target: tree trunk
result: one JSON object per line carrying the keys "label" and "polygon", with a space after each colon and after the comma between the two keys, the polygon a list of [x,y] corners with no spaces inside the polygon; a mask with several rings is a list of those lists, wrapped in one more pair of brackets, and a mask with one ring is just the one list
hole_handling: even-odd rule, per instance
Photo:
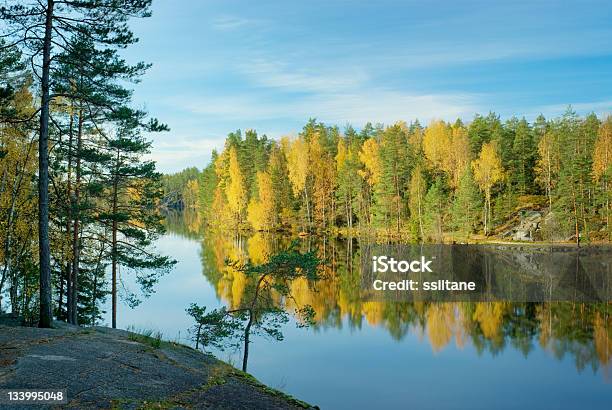
{"label": "tree trunk", "polygon": [[196,337],[196,344],[195,349],[197,350],[199,349],[199,345],[201,334],[201,332],[202,324],[199,324],[198,327]]}
{"label": "tree trunk", "polygon": [[485,192],[485,213],[484,228],[484,232],[485,236],[488,236],[489,232],[489,225],[492,223],[490,222],[491,216],[491,189],[492,188],[488,187]]}
{"label": "tree trunk", "polygon": [[608,240],[612,239],[611,238],[610,223],[610,202],[609,198],[608,189],[607,179],[605,179],[604,182],[604,193],[606,200],[606,230],[608,234]]}
{"label": "tree trunk", "polygon": [[396,211],[397,213],[396,217],[396,221],[398,237],[401,237],[400,231],[401,229],[401,201],[398,176],[396,174],[394,177],[394,182],[396,194]]}
{"label": "tree trunk", "polygon": [[51,278],[49,233],[49,195],[48,191],[49,175],[49,155],[48,151],[50,90],[49,80],[51,57],[52,24],[54,0],[47,0],[45,27],[45,34],[43,44],[42,86],[40,124],[39,147],[39,176],[38,181],[39,207],[39,253],[40,275],[40,304],[39,327],[50,328],[52,323]]}
{"label": "tree trunk", "polygon": [[113,189],[113,211],[112,234],[112,328],[116,328],[117,314],[117,223],[116,219],[117,205],[117,185],[115,182]]}
{"label": "tree trunk", "polygon": [[81,176],[82,172],[81,167],[82,136],[83,122],[82,110],[80,110],[79,115],[77,137],[76,162],[76,177],[74,191],[74,219],[72,233],[72,247],[73,251],[72,272],[72,290],[71,323],[78,326],[78,280],[79,270],[80,248],[80,212],[79,208],[80,204],[80,190]]}
{"label": "tree trunk", "polygon": [[[66,208],[66,240],[70,242],[71,236],[73,207],[72,184],[72,173],[73,143],[74,113],[73,109],[74,105],[71,99],[70,109],[69,132],[67,162],[67,180],[66,197],[68,200],[68,204]],[[60,294],[58,312],[62,312],[63,295],[64,291],[63,286],[63,276],[65,276],[66,282],[66,297],[67,301],[66,306],[66,321],[71,324],[72,294],[72,272],[71,259],[66,260],[66,269],[62,273],[60,280]]]}
{"label": "tree trunk", "polygon": [[249,309],[249,320],[246,327],[245,326],[244,341],[244,351],[243,358],[242,371],[245,372],[247,371],[247,367],[249,351],[249,347],[250,331],[253,321],[253,311]]}
{"label": "tree trunk", "polygon": [[94,281],[92,293],[92,298],[91,303],[93,307],[91,321],[91,325],[96,325],[95,307],[96,309],[96,301],[98,298],[97,294],[98,288],[98,275],[101,269],[101,262],[104,252],[105,247],[102,242],[100,246],[100,251],[97,258],[95,271],[94,277]]}
{"label": "tree trunk", "polygon": [[417,197],[418,203],[417,202],[418,208],[418,215],[419,227],[421,238],[421,242],[425,241],[424,240],[424,229],[423,225],[422,208],[422,202],[421,204],[422,198],[421,186],[419,183],[418,192],[418,199]]}
{"label": "tree trunk", "polygon": [[113,225],[112,229],[113,233],[111,262],[112,266],[112,289],[111,289],[113,304],[113,317],[112,322],[113,329],[117,329],[117,211],[118,181],[117,181],[119,170],[119,150],[117,150],[117,162],[113,184]]}

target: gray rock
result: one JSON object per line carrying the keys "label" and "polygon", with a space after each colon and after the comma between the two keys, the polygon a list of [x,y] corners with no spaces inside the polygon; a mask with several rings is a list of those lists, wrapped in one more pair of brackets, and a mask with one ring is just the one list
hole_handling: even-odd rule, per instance
{"label": "gray rock", "polygon": [[[58,329],[42,329],[12,326],[0,321],[0,389],[66,389],[69,402],[61,408],[93,409],[98,408],[139,408],[161,402],[169,408],[296,409],[309,406],[264,386],[248,375],[211,356],[182,345],[166,342],[157,348],[125,331],[102,328],[83,328],[63,326]],[[37,408],[52,408],[49,406],[37,406]]]}

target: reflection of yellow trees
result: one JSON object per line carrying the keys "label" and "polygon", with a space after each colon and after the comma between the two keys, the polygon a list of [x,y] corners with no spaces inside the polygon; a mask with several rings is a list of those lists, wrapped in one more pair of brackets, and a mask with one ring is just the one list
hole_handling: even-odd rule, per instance
{"label": "reflection of yellow trees", "polygon": [[294,309],[308,305],[312,306],[316,313],[316,320],[320,321],[324,318],[329,317],[330,313],[336,309],[336,298],[337,292],[335,280],[327,280],[317,283],[315,288],[303,278],[301,278],[292,282],[290,286],[294,300],[287,302],[287,306]]}
{"label": "reflection of yellow trees", "polygon": [[611,323],[612,319],[608,316],[598,312],[595,314],[594,325],[594,340],[596,352],[601,363],[605,365],[609,364],[612,357],[612,327]]}
{"label": "reflection of yellow trees", "polygon": [[549,305],[542,305],[537,308],[536,315],[540,324],[541,324],[540,329],[539,340],[540,346],[545,347],[547,346],[552,336],[552,313]]}
{"label": "reflection of yellow trees", "polygon": [[201,230],[203,222],[201,216],[200,212],[183,212],[183,220],[186,228],[189,233],[197,233]]}
{"label": "reflection of yellow trees", "polygon": [[227,235],[227,233],[210,231],[206,236],[204,240],[213,251],[216,271],[220,273],[219,279],[213,284],[219,297],[232,308],[238,306],[243,294],[246,281],[243,274],[230,267],[227,267],[225,261],[228,260],[243,262],[247,259],[244,250],[244,239],[237,235]]}
{"label": "reflection of yellow trees", "polygon": [[244,273],[240,272],[233,269],[228,269],[228,271],[232,272],[232,276],[231,297],[232,302],[231,307],[236,308],[240,306],[246,285],[247,281]]}
{"label": "reflection of yellow trees", "polygon": [[454,304],[448,303],[441,303],[429,305],[426,316],[427,318],[427,334],[433,350],[438,351],[442,350],[451,340],[454,332],[455,322],[455,311]]}
{"label": "reflection of yellow trees", "polygon": [[[453,341],[460,348],[469,342],[481,349],[499,349],[507,345],[507,338],[519,337],[532,329],[535,341],[558,357],[567,349],[577,355],[572,349],[576,341],[584,345],[591,354],[586,359],[576,357],[577,363],[590,360],[608,366],[612,360],[612,321],[605,307],[586,304],[556,303],[536,305],[531,316],[526,314],[526,304],[515,304],[507,302],[457,303],[437,303],[419,302],[405,303],[365,301],[360,297],[359,255],[347,257],[346,250],[333,241],[319,247],[320,257],[324,254],[329,263],[324,269],[324,279],[314,285],[301,278],[289,284],[293,299],[285,301],[286,307],[291,310],[306,305],[312,306],[316,313],[315,321],[322,326],[341,326],[345,319],[352,326],[359,327],[364,319],[372,326],[381,326],[387,328],[393,337],[399,340],[411,329],[417,332],[423,332],[434,351],[441,351]],[[260,232],[247,239],[222,233],[207,235],[205,240],[214,258],[214,263],[208,262],[208,268],[217,268],[217,274],[206,273],[216,289],[218,296],[231,308],[239,307],[245,295],[249,280],[243,274],[225,266],[226,259],[244,262],[248,259],[254,263],[259,264],[266,261],[272,253],[287,243],[272,234]],[[304,247],[309,248],[314,244],[304,242]]]}
{"label": "reflection of yellow trees", "polygon": [[365,316],[368,323],[372,325],[378,325],[382,323],[384,319],[384,303],[380,302],[372,301],[368,301],[361,304],[361,315]]}
{"label": "reflection of yellow trees", "polygon": [[266,261],[270,256],[272,251],[271,242],[268,236],[265,235],[261,232],[257,232],[247,240],[247,245],[249,258],[252,263],[256,264],[260,264]]}
{"label": "reflection of yellow trees", "polygon": [[483,334],[488,339],[498,339],[500,336],[500,331],[504,314],[509,306],[508,302],[483,302],[477,304],[473,316],[473,320],[478,323]]}

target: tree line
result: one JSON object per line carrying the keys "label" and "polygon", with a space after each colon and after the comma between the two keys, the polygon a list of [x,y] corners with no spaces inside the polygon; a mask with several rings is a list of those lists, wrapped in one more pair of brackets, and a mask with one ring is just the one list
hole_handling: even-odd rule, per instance
{"label": "tree line", "polygon": [[349,126],[342,130],[311,119],[297,136],[272,140],[251,130],[229,133],[222,153],[213,152],[211,161],[197,176],[194,169],[166,177],[166,192],[176,193],[186,208],[198,209],[210,225],[227,228],[272,231],[367,233],[388,237],[437,242],[498,234],[518,220],[521,210],[536,210],[545,215],[537,235],[544,240],[571,240],[579,243],[597,240],[610,240],[610,178],[612,174],[612,117],[599,118],[594,114],[580,117],[570,107],[561,117],[547,120],[540,114],[533,123],[513,117],[503,122],[497,114],[477,115],[466,125],[460,119],[452,123],[436,120],[423,127],[418,121],[387,126],[368,124],[359,131]]}
{"label": "tree line", "polygon": [[[149,17],[151,0],[88,0],[66,1],[40,1],[12,1],[1,7],[2,33],[0,44],[0,310],[9,310],[44,328],[51,326],[53,318],[76,324],[96,324],[103,315],[102,305],[109,294],[112,299],[112,326],[116,326],[119,289],[123,283],[121,270],[136,272],[136,281],[146,295],[152,291],[159,275],[174,265],[172,260],[155,252],[151,244],[164,229],[158,207],[162,194],[160,177],[153,162],[143,159],[152,147],[145,134],[169,129],[143,111],[132,107],[132,91],[127,87],[137,82],[150,65],[143,63],[129,64],[119,52],[137,41],[128,24],[131,18]],[[130,305],[138,302],[137,295],[127,288],[125,298]]]}

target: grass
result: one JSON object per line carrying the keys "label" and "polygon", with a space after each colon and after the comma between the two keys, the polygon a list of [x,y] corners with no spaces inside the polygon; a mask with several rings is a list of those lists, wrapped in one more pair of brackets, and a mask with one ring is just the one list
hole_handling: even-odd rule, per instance
{"label": "grass", "polygon": [[135,341],[141,343],[146,344],[158,350],[162,345],[162,334],[160,331],[156,331],[149,329],[140,329],[130,326],[127,329],[130,333],[128,337],[130,341]]}
{"label": "grass", "polygon": [[[312,406],[285,393],[267,386],[260,382],[250,374],[243,372],[224,362],[219,362],[219,364],[212,368],[210,374],[206,383],[198,388],[198,390],[205,391],[224,384],[227,382],[228,378],[235,378],[260,390],[271,396],[280,398],[296,406],[304,408],[312,408],[317,409],[318,407]],[[128,339],[140,343],[147,345],[155,349],[159,349],[165,345],[178,346],[182,346],[191,349],[191,347],[176,343],[163,340],[163,335],[160,331],[156,331],[149,329],[141,329],[130,325],[126,330],[129,332]],[[182,404],[178,396],[177,397],[165,400],[157,401],[149,401],[127,400],[118,399],[112,400],[112,409],[122,409],[125,405],[132,404],[136,404],[138,409],[170,409]]]}

